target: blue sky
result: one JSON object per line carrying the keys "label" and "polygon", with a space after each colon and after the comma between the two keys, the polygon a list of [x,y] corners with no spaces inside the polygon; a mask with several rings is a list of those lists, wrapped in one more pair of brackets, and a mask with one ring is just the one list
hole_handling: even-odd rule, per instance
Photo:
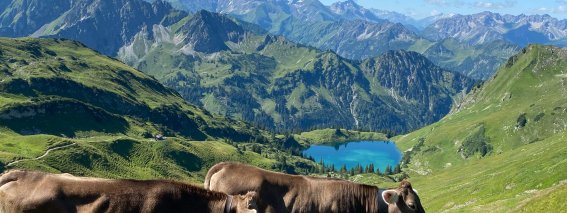
{"label": "blue sky", "polygon": [[[441,13],[450,14],[448,13],[470,14],[485,11],[489,11],[507,14],[519,15],[520,14],[547,14],[562,19],[567,18],[567,0],[355,0],[359,4],[369,8],[374,8],[399,12],[417,18],[421,18]],[[339,0],[319,0],[325,4],[331,4]]]}

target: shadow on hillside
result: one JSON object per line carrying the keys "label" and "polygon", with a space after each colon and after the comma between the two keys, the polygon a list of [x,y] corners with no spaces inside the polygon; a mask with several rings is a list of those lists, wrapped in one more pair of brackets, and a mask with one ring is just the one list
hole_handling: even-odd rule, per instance
{"label": "shadow on hillside", "polygon": [[23,135],[45,134],[69,137],[74,137],[77,132],[89,132],[87,131],[106,133],[125,133],[129,125],[125,119],[111,114],[99,108],[93,107],[74,100],[49,100],[51,101],[37,102],[32,104],[22,105],[13,105],[0,110],[0,126],[3,126]]}

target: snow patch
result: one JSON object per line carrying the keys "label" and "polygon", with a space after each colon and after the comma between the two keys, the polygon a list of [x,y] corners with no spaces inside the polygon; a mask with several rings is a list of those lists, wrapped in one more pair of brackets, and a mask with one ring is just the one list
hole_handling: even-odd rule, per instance
{"label": "snow patch", "polygon": [[356,106],[358,94],[356,94],[354,89],[353,87],[353,91],[354,95],[352,100],[350,104],[350,111],[353,118],[355,122],[355,126],[358,130],[359,126],[359,121],[357,117],[355,109],[356,109]]}
{"label": "snow patch", "polygon": [[357,37],[357,41],[360,41],[368,39],[374,36],[374,33],[372,32],[368,32],[368,29],[365,29],[364,33],[363,33]]}

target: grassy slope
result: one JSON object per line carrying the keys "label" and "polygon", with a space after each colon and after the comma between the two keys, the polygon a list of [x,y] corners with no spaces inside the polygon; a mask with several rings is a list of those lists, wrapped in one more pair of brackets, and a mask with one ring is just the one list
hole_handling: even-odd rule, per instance
{"label": "grassy slope", "polygon": [[[115,178],[124,178],[147,179],[160,178],[182,180],[201,184],[208,169],[217,162],[226,161],[235,161],[244,162],[270,169],[274,161],[263,157],[253,152],[240,152],[234,147],[223,142],[215,141],[189,141],[178,138],[173,138],[162,141],[148,140],[125,137],[96,137],[85,139],[68,139],[44,136],[47,139],[69,143],[75,143],[76,145],[50,152],[47,156],[39,160],[25,160],[15,164],[14,167],[55,172],[68,172],[76,175]],[[27,158],[34,158],[43,154],[45,147],[36,153]],[[41,137],[35,137],[32,143],[44,143]],[[6,143],[5,139],[1,139],[2,145]]]}
{"label": "grassy slope", "polygon": [[[411,163],[406,171],[412,173],[415,184],[418,188],[428,211],[438,212],[443,210],[456,211],[506,211],[524,204],[540,206],[544,203],[549,204],[548,209],[564,206],[564,203],[554,199],[561,199],[556,195],[565,194],[566,187],[557,185],[567,178],[567,148],[565,144],[567,116],[566,76],[567,50],[544,46],[530,46],[521,54],[515,57],[497,73],[496,77],[468,96],[460,109],[442,120],[412,133],[394,139],[402,150],[410,150],[422,137],[424,145],[412,155]],[[484,158],[478,153],[464,160],[459,151],[464,141],[477,131],[480,125],[485,129],[484,136],[492,147],[492,151]],[[525,113],[528,121],[524,127],[518,126],[518,118]],[[543,192],[545,199],[553,199],[544,201],[535,196]]]}
{"label": "grassy slope", "polygon": [[322,129],[318,130],[314,130],[309,132],[303,132],[299,134],[293,135],[296,140],[304,145],[316,144],[320,144],[332,142],[334,143],[337,142],[360,141],[365,140],[387,140],[386,135],[382,133],[370,132],[362,132],[350,130],[342,129],[338,132],[334,129]]}
{"label": "grassy slope", "polygon": [[[559,196],[548,196],[553,193],[560,194],[567,193],[564,183],[567,178],[567,161],[566,132],[545,140],[531,144],[497,155],[478,160],[472,160],[461,165],[446,169],[427,176],[417,176],[411,179],[413,183],[418,189],[427,210],[434,212],[446,211],[503,212],[521,209],[526,205],[533,209],[537,205],[547,210],[555,209],[566,205]],[[542,202],[549,203],[551,206],[540,206]]]}
{"label": "grassy slope", "polygon": [[[275,161],[252,152],[239,150],[228,143],[248,141],[247,137],[262,138],[265,133],[239,122],[215,116],[188,104],[176,93],[164,87],[152,78],[118,61],[101,55],[73,41],[46,39],[0,39],[0,170],[12,168],[26,168],[69,173],[88,176],[123,178],[172,178],[194,182],[202,181],[208,168],[218,161],[237,161],[246,162],[266,168],[271,168]],[[165,141],[157,141],[143,138],[143,133],[154,134],[165,132],[169,138]],[[307,161],[272,149],[269,154],[286,155],[291,165],[298,161]],[[39,159],[47,150],[69,144],[73,145],[58,149]],[[200,142],[192,138],[203,138]]]}

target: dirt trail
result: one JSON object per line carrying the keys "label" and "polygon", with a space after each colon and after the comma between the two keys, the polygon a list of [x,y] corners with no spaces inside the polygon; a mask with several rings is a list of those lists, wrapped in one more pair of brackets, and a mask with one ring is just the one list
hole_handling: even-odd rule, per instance
{"label": "dirt trail", "polygon": [[67,145],[54,147],[47,150],[46,151],[44,154],[38,157],[31,159],[25,159],[17,160],[7,164],[5,167],[9,167],[15,164],[23,161],[34,160],[39,160],[45,157],[52,151],[66,148],[72,146],[77,145],[76,143],[72,143]]}

